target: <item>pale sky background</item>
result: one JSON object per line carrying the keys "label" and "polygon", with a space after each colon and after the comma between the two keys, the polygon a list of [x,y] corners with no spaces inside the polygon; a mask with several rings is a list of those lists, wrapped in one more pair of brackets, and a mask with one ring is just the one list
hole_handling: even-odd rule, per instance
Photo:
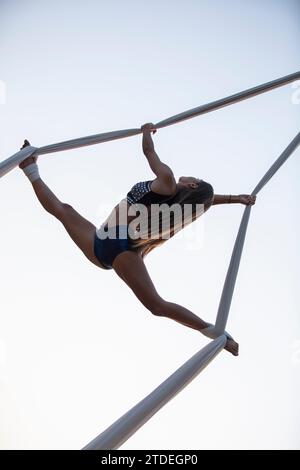
{"label": "pale sky background", "polygon": [[[35,147],[105,131],[137,127],[146,122],[156,122],[177,113],[299,70],[300,0],[210,1],[75,1],[0,0],[0,79],[2,83],[0,161],[16,152],[26,137]],[[22,172],[17,168],[0,181],[0,207],[1,221],[0,264],[0,448],[5,449],[80,449],[141,399],[208,342],[207,338],[170,320],[151,316],[113,271],[100,270],[86,260],[56,219],[42,210]],[[299,242],[300,152],[299,148],[259,195],[253,207],[227,329],[241,345],[238,359],[224,352],[184,390],[123,445],[121,449],[300,449],[300,361]],[[264,173],[299,131],[300,103],[299,89],[289,85],[224,109],[158,131],[153,138],[161,159],[173,168],[175,176],[194,175],[212,183],[216,194],[250,193]],[[179,235],[146,257],[147,268],[160,294],[168,300],[182,304],[209,321],[214,322],[231,252],[243,211],[242,205],[212,207],[184,236]],[[141,149],[141,136],[46,156],[39,158],[41,175],[58,196],[98,226],[136,181],[154,178]]]}

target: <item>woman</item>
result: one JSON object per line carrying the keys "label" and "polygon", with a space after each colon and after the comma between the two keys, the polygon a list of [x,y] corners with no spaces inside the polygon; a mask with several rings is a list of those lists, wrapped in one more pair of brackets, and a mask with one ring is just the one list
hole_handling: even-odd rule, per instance
{"label": "woman", "polygon": [[[98,230],[94,225],[80,215],[68,204],[61,202],[41,179],[36,161],[38,157],[29,157],[19,165],[31,182],[36,195],[44,209],[61,221],[70,236],[86,257],[93,263],[103,269],[113,269],[117,274],[132,290],[141,303],[154,315],[168,317],[184,325],[197,330],[209,337],[213,337],[213,326],[206,322],[184,307],[166,300],[159,295],[149,275],[144,262],[144,258],[151,250],[164,242],[182,228],[195,220],[199,215],[198,206],[202,206],[204,212],[212,205],[230,203],[241,203],[247,205],[255,204],[255,197],[248,195],[229,196],[215,195],[212,186],[204,181],[194,177],[182,177],[176,182],[171,168],[162,162],[155,151],[151,134],[156,132],[155,126],[150,122],[141,127],[143,134],[142,144],[144,153],[153,172],[157,176],[154,180],[137,183],[120,203],[115,207],[110,215]],[[157,204],[162,204],[169,208],[174,206],[182,208],[186,205],[191,209],[183,221],[175,218],[174,214],[170,214],[169,235],[166,237],[166,230],[160,217],[155,237],[149,237],[150,224],[142,223],[151,221],[153,207],[161,207]],[[225,348],[234,355],[238,355],[238,345],[226,332],[227,340]],[[144,219],[138,217],[137,212],[132,213],[133,207],[142,204],[146,209],[144,213]],[[138,219],[140,231],[128,230]],[[26,139],[22,148],[30,144]]]}

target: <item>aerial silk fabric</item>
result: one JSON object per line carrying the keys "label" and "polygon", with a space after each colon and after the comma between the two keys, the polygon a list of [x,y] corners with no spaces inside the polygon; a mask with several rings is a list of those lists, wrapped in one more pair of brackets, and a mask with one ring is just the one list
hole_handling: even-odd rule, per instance
{"label": "aerial silk fabric", "polygon": [[[86,446],[85,449],[116,449],[124,442],[162,407],[169,401],[206,367],[211,360],[223,349],[226,343],[226,338],[224,334],[240,262],[251,210],[251,206],[247,206],[244,211],[235,243],[223,288],[214,329],[210,336],[215,339],[196,354],[149,395]],[[114,131],[66,141],[38,148],[29,146],[21,150],[0,164],[0,177],[6,174],[26,158],[32,155],[41,155],[86,146],[137,135],[141,133],[141,129],[129,129],[125,130]],[[176,115],[159,122],[154,126],[161,128],[207,113],[257,95],[281,86],[300,78],[300,72],[292,74],[216,101],[200,106]],[[292,141],[257,184],[251,194],[257,195],[300,144],[300,133],[298,133]]]}
{"label": "aerial silk fabric", "polygon": [[116,449],[121,445],[144,424],[169,401],[187,386],[218,354],[224,347],[226,343],[225,335],[223,335],[212,341],[198,352],[162,383],[158,387],[102,433],[90,442],[83,450],[93,450]]}
{"label": "aerial silk fabric", "polygon": [[[251,210],[251,206],[245,206],[244,213],[240,225],[238,233],[233,250],[229,266],[225,280],[218,310],[215,328],[215,337],[223,333],[226,325],[232,298],[239,267],[241,257],[249,219]],[[296,149],[300,143],[300,131],[288,146],[261,179],[252,192],[251,195],[256,196],[261,190],[270,180]]]}
{"label": "aerial silk fabric", "polygon": [[[40,155],[62,151],[97,144],[108,141],[120,139],[140,134],[142,129],[137,128],[131,129],[113,131],[74,139],[37,148],[31,146],[21,150],[4,161],[0,163],[0,177],[5,175],[26,158],[31,155]],[[265,92],[281,86],[300,78],[300,72],[295,73],[249,89],[222,99],[194,108],[161,121],[156,124],[156,128],[162,128],[218,109]]]}
{"label": "aerial silk fabric", "polygon": [[[117,449],[164,405],[169,401],[206,367],[211,361],[224,347],[227,339],[224,333],[240,262],[247,228],[251,210],[251,206],[246,206],[235,243],[225,281],[219,305],[215,327],[210,333],[212,338],[216,338],[211,343],[203,348],[188,361],[184,364],[165,381],[150,394],[84,447],[85,450],[94,450]],[[300,143],[300,133],[299,133],[282,153],[259,182],[251,194],[256,195],[272,177],[297,148]]]}
{"label": "aerial silk fabric", "polygon": [[[215,338],[209,345],[203,348],[149,395],[130,410],[85,446],[84,449],[89,450],[117,449],[161,408],[167,403],[207,366],[226,344],[226,338],[224,334],[237,276],[251,210],[251,206],[247,206],[244,211],[231,257],[220,300],[215,327],[211,332],[211,337]],[[300,143],[300,131],[272,165],[255,187],[251,194],[256,196],[298,147]],[[187,118],[187,114],[183,113],[172,118],[182,120]],[[211,105],[202,106],[202,111],[207,112]],[[262,86],[255,88],[256,94],[262,90]],[[241,94],[233,95],[235,103]],[[167,126],[171,120],[163,121]],[[218,103],[219,108],[222,104],[222,99]],[[228,99],[224,99],[228,105]],[[195,109],[198,113],[200,108]],[[192,360],[192,374],[191,371],[191,364]],[[272,88],[268,87],[265,91]],[[249,98],[249,89],[247,93]]]}

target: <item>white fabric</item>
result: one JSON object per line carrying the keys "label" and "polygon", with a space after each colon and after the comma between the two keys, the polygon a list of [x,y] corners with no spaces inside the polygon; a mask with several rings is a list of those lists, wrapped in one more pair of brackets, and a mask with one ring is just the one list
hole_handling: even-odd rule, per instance
{"label": "white fabric", "polygon": [[[173,116],[157,123],[155,127],[160,128],[174,124],[184,120],[204,114],[254,96],[294,81],[300,78],[300,72],[297,72],[255,87],[216,101],[198,107]],[[127,129],[125,130],[113,131],[70,140],[37,148],[30,154],[41,155],[86,146],[136,135],[141,133],[141,129]],[[23,152],[24,150],[33,149],[33,147],[27,147],[0,163],[0,177],[5,175],[27,157]]]}
{"label": "white fabric", "polygon": [[7,159],[0,163],[0,177],[4,176],[6,174],[17,166],[24,160],[28,157],[33,155],[36,152],[37,148],[32,146],[28,146],[18,152]]}
{"label": "white fabric", "polygon": [[[215,325],[211,324],[209,324],[209,326],[201,330],[201,333],[211,339],[215,339],[220,336],[220,335],[216,329]],[[226,331],[224,331],[224,333],[228,339],[233,339],[231,335]]]}
{"label": "white fabric", "polygon": [[85,446],[83,450],[93,450],[116,449],[119,447],[160,409],[190,383],[217,355],[224,347],[226,343],[226,337],[222,335],[203,348],[198,352],[153,391],[140,402],[119,419],[102,433]]}
{"label": "white fabric", "polygon": [[[163,406],[189,383],[217,354],[226,345],[226,337],[224,333],[237,275],[250,214],[251,206],[247,206],[244,211],[224,285],[217,316],[215,328],[212,324],[206,333],[220,336],[199,352],[148,396],[85,447],[85,449],[116,449],[125,441]],[[0,177],[7,173],[30,155],[40,155],[85,146],[135,135],[141,133],[141,129],[130,129],[105,133],[71,140],[38,148],[32,147],[26,147],[0,164]],[[161,128],[220,108],[257,95],[291,82],[300,78],[300,72],[298,72],[281,78],[230,96],[176,115],[157,123],[156,127]],[[271,167],[255,188],[252,195],[256,195],[270,179],[298,146],[300,142],[300,132],[287,148]]]}
{"label": "white fabric", "polygon": [[36,163],[33,163],[23,168],[23,171],[30,181],[32,183],[38,179],[40,178],[38,166]]}
{"label": "white fabric", "polygon": [[[185,364],[147,397],[139,403],[108,428],[87,445],[84,449],[89,450],[116,449],[120,446],[148,420],[165,404],[207,365],[205,358],[209,350],[213,355],[210,360],[218,353],[221,345],[217,341],[222,340],[223,348],[226,343],[226,337],[224,333],[237,275],[247,228],[251,206],[247,206],[244,212],[235,244],[223,289],[217,316],[216,325],[211,325],[206,329],[200,331],[210,338],[217,338],[197,353],[190,361],[194,361],[193,367],[195,373],[188,375],[186,368],[190,367],[189,361]],[[271,167],[258,184],[252,194],[257,194],[276,172],[298,146],[300,143],[300,132]],[[174,381],[174,387],[171,385]],[[213,348],[208,350],[207,347]]]}
{"label": "white fabric", "polygon": [[[215,328],[215,334],[223,334],[227,321],[232,298],[240,262],[245,238],[249,219],[252,206],[246,206],[244,212],[240,225],[238,233],[233,250],[229,266],[225,280],[218,310]],[[254,196],[259,192],[297,148],[300,143],[300,131],[288,146],[261,179],[251,194]]]}

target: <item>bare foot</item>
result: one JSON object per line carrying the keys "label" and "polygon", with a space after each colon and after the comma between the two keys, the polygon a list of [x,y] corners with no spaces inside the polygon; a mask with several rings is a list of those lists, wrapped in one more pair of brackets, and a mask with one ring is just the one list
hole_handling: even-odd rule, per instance
{"label": "bare foot", "polygon": [[238,356],[239,350],[239,344],[232,339],[227,339],[227,343],[226,344],[225,349],[231,353],[235,356]]}
{"label": "bare foot", "polygon": [[[231,353],[236,356],[238,356],[239,346],[239,345],[225,330],[224,334],[226,335],[227,339],[226,346],[225,344],[225,349]],[[215,327],[213,324],[209,323],[203,321],[205,328],[204,328],[199,331],[206,336],[212,339],[214,339],[218,337],[218,335],[214,332]]]}
{"label": "bare foot", "polygon": [[[36,163],[38,157],[30,156],[32,157],[29,157],[24,160],[19,164],[19,168],[23,169],[29,165],[33,163]],[[24,143],[20,150],[30,145],[29,141],[25,139],[24,142]]]}

